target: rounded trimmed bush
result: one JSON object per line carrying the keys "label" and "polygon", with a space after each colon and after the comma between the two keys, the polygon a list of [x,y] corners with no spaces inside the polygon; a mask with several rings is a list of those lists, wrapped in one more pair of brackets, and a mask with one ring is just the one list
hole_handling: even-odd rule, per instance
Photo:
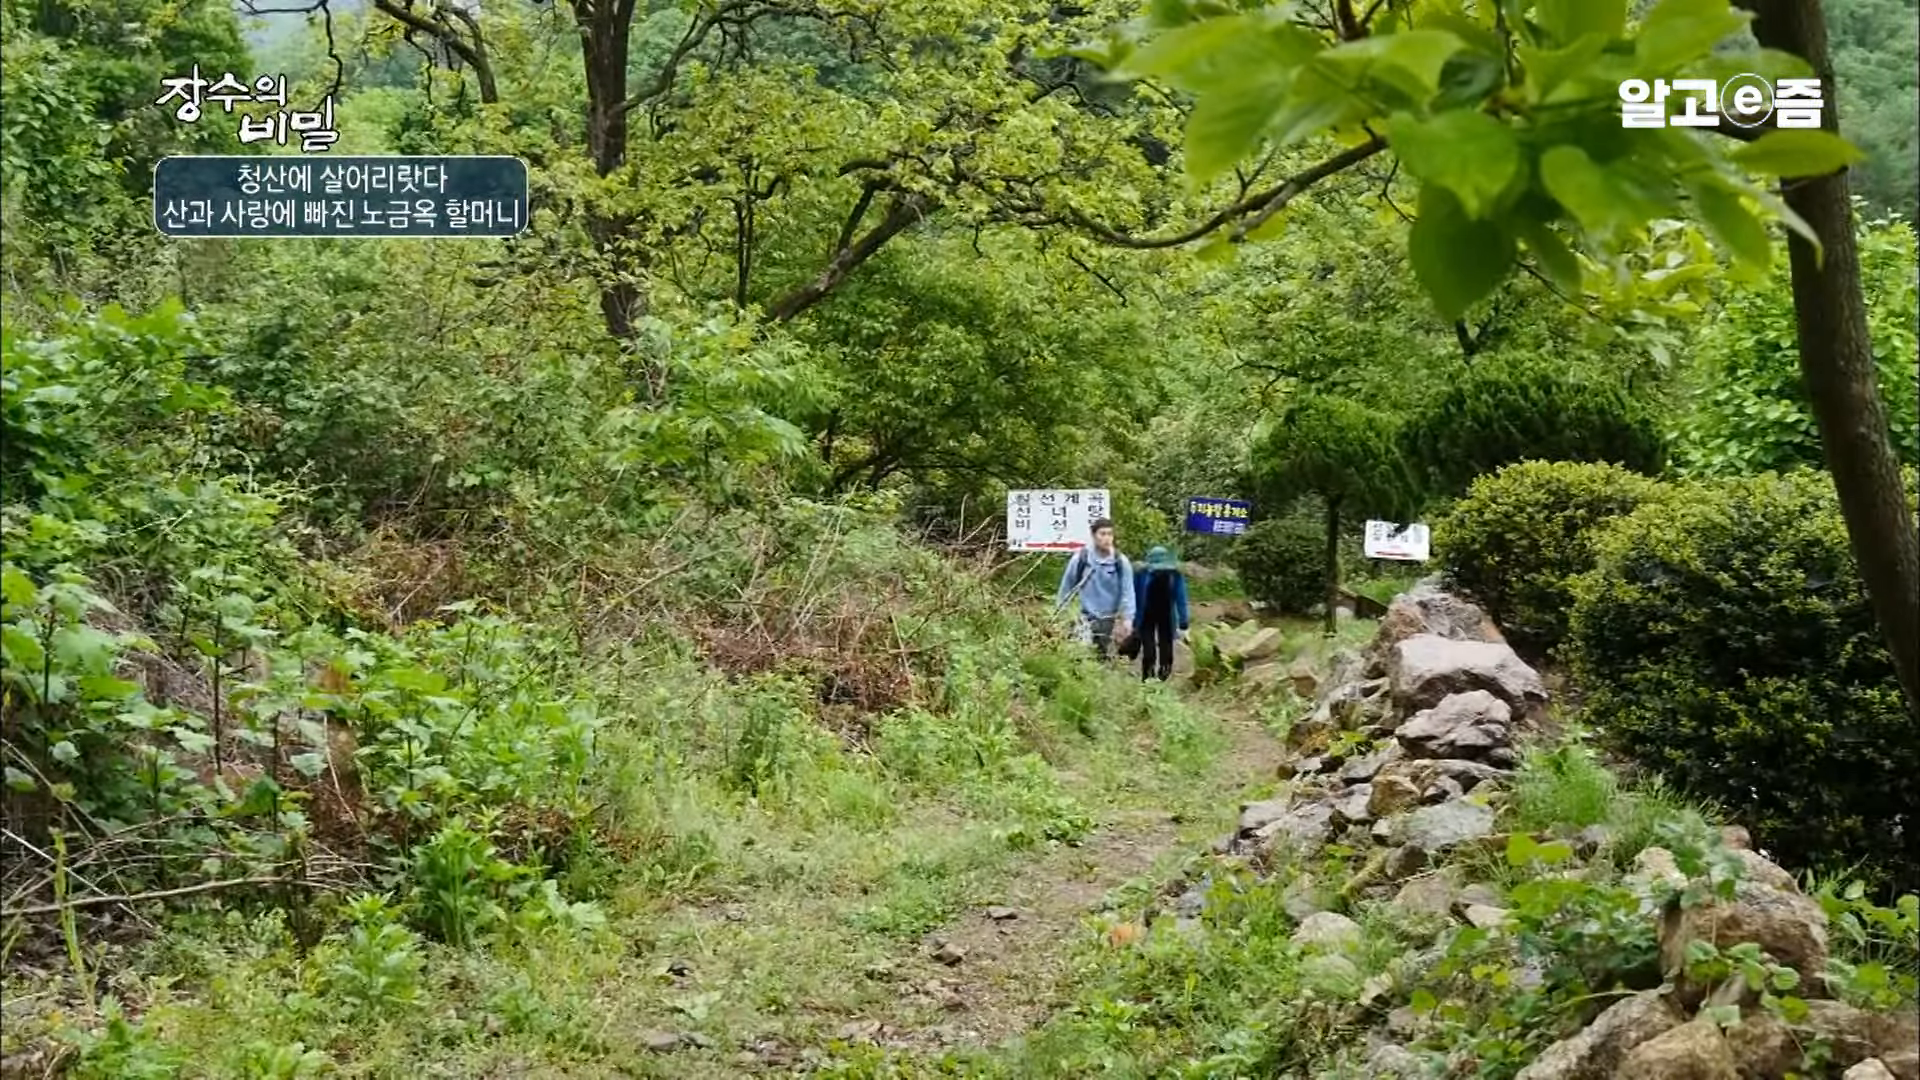
{"label": "rounded trimmed bush", "polygon": [[1529,460],[1613,462],[1649,474],[1664,471],[1668,450],[1657,414],[1611,373],[1591,366],[1569,367],[1564,357],[1523,355],[1476,363],[1406,425],[1399,434],[1402,453],[1424,473],[1427,489],[1438,495],[1464,491],[1472,480],[1509,464]]}
{"label": "rounded trimmed bush", "polygon": [[1914,886],[1920,865],[1907,850],[1920,798],[1920,727],[1909,714],[1861,583],[1829,476],[1810,472],[1683,484],[1601,530],[1595,569],[1576,579],[1568,645],[1591,718],[1613,744],[1689,792],[1721,803],[1774,853],[1803,867],[1867,860],[1904,889]]}
{"label": "rounded trimmed bush", "polygon": [[1255,523],[1237,539],[1231,561],[1248,596],[1284,613],[1303,614],[1325,599],[1325,550],[1324,523],[1304,513],[1293,513]]}
{"label": "rounded trimmed bush", "polygon": [[1435,523],[1434,534],[1440,565],[1450,584],[1474,598],[1517,644],[1547,649],[1565,638],[1568,610],[1572,605],[1571,578],[1594,567],[1594,542],[1601,523],[1628,514],[1660,493],[1660,483],[1616,465],[1575,462],[1528,461],[1476,479],[1466,495]]}

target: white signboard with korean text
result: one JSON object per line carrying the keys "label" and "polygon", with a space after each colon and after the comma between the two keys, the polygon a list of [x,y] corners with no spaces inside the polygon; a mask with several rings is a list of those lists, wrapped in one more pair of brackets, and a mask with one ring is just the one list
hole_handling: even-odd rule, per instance
{"label": "white signboard with korean text", "polygon": [[1367,558],[1389,560],[1423,562],[1430,558],[1430,534],[1428,526],[1419,523],[1403,525],[1386,521],[1368,520],[1365,528],[1364,553]]}
{"label": "white signboard with korean text", "polygon": [[1040,489],[1009,491],[1007,505],[1008,551],[1071,552],[1089,544],[1091,522],[1109,515],[1109,494],[1107,489]]}

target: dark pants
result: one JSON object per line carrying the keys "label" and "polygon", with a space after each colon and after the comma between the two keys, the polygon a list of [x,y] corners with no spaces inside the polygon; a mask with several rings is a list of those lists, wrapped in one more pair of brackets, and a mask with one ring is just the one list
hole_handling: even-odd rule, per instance
{"label": "dark pants", "polygon": [[1171,676],[1174,657],[1174,628],[1171,621],[1151,620],[1143,624],[1139,629],[1142,681],[1153,677],[1166,682]]}
{"label": "dark pants", "polygon": [[1099,658],[1104,661],[1112,658],[1114,651],[1114,633],[1116,617],[1110,616],[1104,618],[1092,617],[1087,618],[1092,643]]}

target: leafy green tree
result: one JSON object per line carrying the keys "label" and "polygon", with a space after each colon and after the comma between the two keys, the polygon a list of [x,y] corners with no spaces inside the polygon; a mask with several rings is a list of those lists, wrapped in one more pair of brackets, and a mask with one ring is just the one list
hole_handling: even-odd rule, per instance
{"label": "leafy green tree", "polygon": [[592,246],[608,331],[621,340],[667,285],[760,308],[775,323],[792,320],[834,292],[876,253],[931,218],[981,226],[1068,189],[1123,217],[1165,184],[1142,149],[1157,121],[1086,93],[1085,66],[1057,54],[1116,15],[1116,5],[1031,12],[979,0],[948,4],[871,6],[827,0],[730,0],[643,11],[631,0],[576,0],[551,16],[514,10],[474,19],[380,2],[377,9],[408,28],[441,40],[480,84],[481,101],[511,106],[527,63],[493,41],[544,38],[578,50],[585,100],[577,135],[551,140],[552,199],[579,222]]}
{"label": "leafy green tree", "polygon": [[1398,437],[1402,419],[1345,397],[1308,393],[1296,399],[1264,434],[1254,450],[1253,471],[1259,500],[1264,506],[1285,506],[1304,496],[1318,496],[1325,508],[1324,560],[1327,630],[1332,632],[1340,582],[1339,551],[1342,514],[1374,514],[1401,521],[1421,501],[1418,479],[1401,453]]}
{"label": "leafy green tree", "polygon": [[1150,349],[1137,323],[1085,276],[1038,257],[1025,237],[1005,237],[977,256],[965,238],[887,251],[796,332],[822,360],[831,390],[820,412],[809,419],[831,491],[854,486],[877,487],[892,475],[940,476],[957,491],[983,498],[994,483],[1010,486],[1072,481],[1071,466],[1098,442],[1131,446],[1151,388],[1152,370],[1134,361]]}
{"label": "leafy green tree", "polygon": [[1913,0],[1826,0],[1824,7],[1829,24],[1836,79],[1833,90],[1839,112],[1854,140],[1866,151],[1866,159],[1850,172],[1854,190],[1878,211],[1911,215],[1920,204],[1920,111],[1920,81],[1912,58],[1920,54],[1920,5]]}
{"label": "leafy green tree", "polygon": [[[1661,0],[1633,21],[1626,0],[1499,0],[1467,8],[1438,2],[1313,12],[1286,4],[1244,7],[1169,0],[1082,55],[1098,57],[1128,77],[1162,80],[1192,99],[1183,162],[1193,180],[1204,185],[1234,174],[1238,192],[1228,207],[1186,231],[1149,241],[1090,228],[1119,242],[1179,244],[1210,235],[1218,245],[1262,237],[1291,200],[1314,185],[1387,151],[1422,185],[1407,248],[1414,274],[1446,319],[1465,315],[1522,265],[1570,294],[1631,269],[1628,256],[1656,220],[1697,219],[1737,263],[1754,268],[1770,263],[1774,245],[1758,208],[1789,227],[1802,367],[1844,512],[1907,699],[1920,709],[1920,535],[1905,508],[1883,406],[1875,389],[1843,168],[1861,158],[1825,114],[1823,130],[1771,129],[1729,151],[1721,141],[1685,128],[1623,129],[1617,87],[1623,81],[1678,70],[1723,81],[1741,71],[1833,79],[1821,10],[1813,0],[1750,0],[1759,53],[1714,50],[1750,21],[1724,0]],[[1290,176],[1237,167],[1320,134],[1330,134],[1346,148]],[[1752,173],[1796,181],[1777,193],[1752,179]]]}
{"label": "leafy green tree", "polygon": [[[1777,271],[1761,282],[1735,285],[1700,337],[1698,362],[1686,407],[1677,420],[1676,463],[1685,474],[1720,475],[1817,466],[1822,461],[1819,433],[1797,364],[1789,282]],[[1920,464],[1920,387],[1914,380],[1916,305],[1915,237],[1911,225],[1895,219],[1864,226],[1860,232],[1861,261],[1881,396],[1887,402],[1895,449],[1903,463]]]}

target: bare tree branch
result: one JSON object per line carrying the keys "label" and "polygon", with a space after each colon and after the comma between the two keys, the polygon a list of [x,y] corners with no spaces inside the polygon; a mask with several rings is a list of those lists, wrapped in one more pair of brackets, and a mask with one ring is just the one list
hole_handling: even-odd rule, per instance
{"label": "bare tree branch", "polygon": [[1244,218],[1231,235],[1232,242],[1239,242],[1311,186],[1379,153],[1388,143],[1377,135],[1367,142],[1351,148],[1293,176],[1277,185],[1248,196],[1219,211],[1198,225],[1175,235],[1163,237],[1135,237],[1097,222],[1076,210],[1067,211],[1067,220],[1076,227],[1109,244],[1132,249],[1161,249],[1182,246],[1204,237]]}

